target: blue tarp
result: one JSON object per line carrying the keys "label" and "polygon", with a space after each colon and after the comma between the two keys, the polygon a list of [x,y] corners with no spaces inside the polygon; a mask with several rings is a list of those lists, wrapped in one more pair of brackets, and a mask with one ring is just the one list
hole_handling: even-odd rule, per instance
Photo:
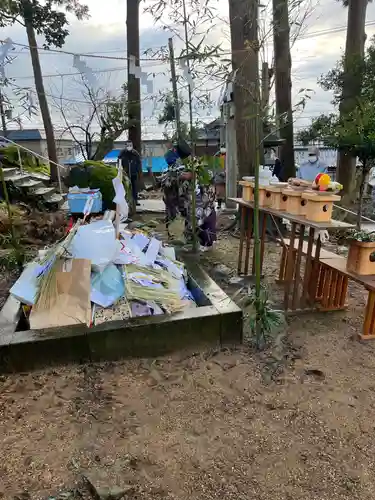
{"label": "blue tarp", "polygon": [[118,158],[121,152],[121,150],[119,149],[114,149],[111,151],[104,157],[103,162],[106,163],[117,163]]}
{"label": "blue tarp", "polygon": [[[151,157],[151,168],[153,173],[160,173],[166,169],[168,167],[164,157]],[[150,165],[149,158],[144,158],[142,161],[142,168],[143,172],[147,172]]]}
{"label": "blue tarp", "polygon": [[[142,161],[142,168],[143,172],[148,173],[148,167],[151,166],[152,172],[155,173],[160,173],[167,168],[167,164],[163,156],[159,157],[143,158]],[[116,164],[121,150],[119,149],[114,149],[105,156],[103,160],[104,163],[112,164]],[[63,165],[74,165],[81,164],[84,160],[81,154],[76,156],[70,159],[62,162]]]}
{"label": "blue tarp", "polygon": [[[164,157],[155,157],[147,158],[147,157],[142,159],[142,169],[146,174],[150,165],[153,173],[159,173],[167,168],[167,164]],[[104,157],[103,161],[106,163],[117,163],[118,157],[121,151],[118,149],[114,149]],[[151,163],[150,161],[151,158]]]}

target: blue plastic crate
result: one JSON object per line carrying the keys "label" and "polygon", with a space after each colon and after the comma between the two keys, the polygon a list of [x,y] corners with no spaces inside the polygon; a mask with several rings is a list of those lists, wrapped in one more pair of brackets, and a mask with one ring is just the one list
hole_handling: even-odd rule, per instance
{"label": "blue plastic crate", "polygon": [[70,213],[83,213],[85,205],[88,199],[93,196],[94,198],[93,207],[92,205],[91,213],[100,213],[102,210],[102,195],[99,189],[94,189],[87,192],[69,193],[67,197]]}

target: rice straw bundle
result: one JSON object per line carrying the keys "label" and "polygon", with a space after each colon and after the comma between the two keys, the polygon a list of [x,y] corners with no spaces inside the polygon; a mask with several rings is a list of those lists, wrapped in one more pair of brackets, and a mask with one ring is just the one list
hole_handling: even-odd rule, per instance
{"label": "rice straw bundle", "polygon": [[41,273],[38,277],[38,290],[34,308],[36,309],[40,308],[47,309],[53,304],[55,303],[58,293],[57,286],[56,273],[62,270],[64,261],[63,258],[67,252],[72,240],[81,224],[80,219],[72,228],[67,236],[48,251],[45,257],[39,262],[43,268]]}
{"label": "rice straw bundle", "polygon": [[[126,294],[128,300],[136,300],[146,302],[153,301],[169,311],[170,312],[176,312],[182,310],[186,304],[180,299],[180,285],[179,280],[175,278],[169,273],[163,270],[145,268],[134,264],[123,265],[124,273],[124,279]],[[132,279],[133,277],[142,279],[142,278],[151,280],[155,284],[160,284],[163,286],[155,288],[138,283]]]}

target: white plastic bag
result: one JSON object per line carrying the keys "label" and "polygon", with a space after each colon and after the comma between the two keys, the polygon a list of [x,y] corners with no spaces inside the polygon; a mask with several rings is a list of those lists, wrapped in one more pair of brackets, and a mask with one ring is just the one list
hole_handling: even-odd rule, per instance
{"label": "white plastic bag", "polygon": [[115,230],[111,221],[99,220],[80,227],[73,239],[70,250],[74,259],[87,259],[91,260],[92,269],[99,272],[103,272],[107,265],[112,262],[117,251],[118,247],[118,242],[115,237]]}
{"label": "white plastic bag", "polygon": [[113,261],[116,264],[122,265],[127,264],[136,264],[142,266],[146,266],[146,255],[142,251],[135,241],[130,237],[132,236],[125,233],[124,232],[122,240],[118,240],[118,245]]}
{"label": "white plastic bag", "polygon": [[125,288],[121,271],[113,264],[109,264],[102,273],[96,273],[91,276],[91,294],[90,298],[92,302],[104,308],[112,306],[119,299],[124,295]]}
{"label": "white plastic bag", "polygon": [[125,221],[128,219],[129,209],[126,199],[126,195],[124,187],[119,175],[112,180],[113,185],[115,192],[115,196],[113,201],[119,208],[121,220]]}
{"label": "white plastic bag", "polygon": [[314,237],[315,241],[317,241],[319,237],[322,244],[323,244],[329,241],[329,234],[327,230],[324,230],[320,231],[315,231],[314,233]]}

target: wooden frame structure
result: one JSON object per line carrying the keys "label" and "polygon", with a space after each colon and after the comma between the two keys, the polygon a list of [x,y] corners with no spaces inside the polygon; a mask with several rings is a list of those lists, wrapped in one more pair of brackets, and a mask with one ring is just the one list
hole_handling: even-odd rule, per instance
{"label": "wooden frame structure", "polygon": [[[275,219],[287,219],[291,224],[290,240],[286,241],[280,233],[280,241],[283,247],[283,252],[279,278],[284,283],[284,311],[295,311],[314,308],[318,292],[321,254],[328,253],[321,249],[321,241],[319,236],[314,244],[315,231],[325,230],[330,231],[353,228],[355,226],[342,222],[333,220],[329,222],[322,223],[307,221],[304,217],[265,207],[260,207],[261,229],[261,270],[263,265],[265,245],[267,216],[270,216],[278,232],[279,230]],[[249,272],[251,248],[251,241],[253,229],[253,218],[254,204],[239,198],[230,199],[240,206],[241,214],[240,244],[237,270],[239,274],[247,275]],[[253,254],[251,275],[253,275],[255,271]],[[306,228],[308,231],[308,241],[304,240]],[[335,298],[332,303],[342,303]],[[304,259],[304,271],[303,268],[303,257]],[[328,305],[330,308],[331,301]]]}

